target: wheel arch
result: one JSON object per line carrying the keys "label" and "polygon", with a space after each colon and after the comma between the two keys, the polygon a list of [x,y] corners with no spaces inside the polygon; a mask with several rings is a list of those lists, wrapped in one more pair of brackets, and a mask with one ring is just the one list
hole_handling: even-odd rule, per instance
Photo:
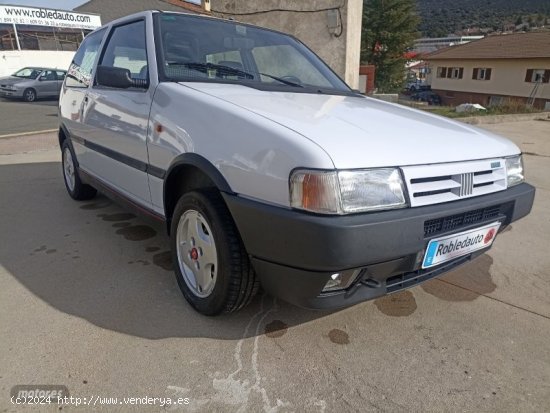
{"label": "wheel arch", "polygon": [[38,97],[38,94],[36,88],[31,86],[27,87],[26,87],[23,92],[23,98],[25,101],[25,96],[27,91],[32,90],[34,93],[35,98],[34,99],[35,101]]}
{"label": "wheel arch", "polygon": [[208,160],[202,156],[194,153],[186,153],[180,155],[173,160],[165,175],[164,181],[163,192],[164,210],[168,233],[170,233],[171,220],[176,205],[180,197],[184,194],[193,190],[205,188],[215,188],[221,192],[230,193],[234,193],[227,181],[218,169]]}

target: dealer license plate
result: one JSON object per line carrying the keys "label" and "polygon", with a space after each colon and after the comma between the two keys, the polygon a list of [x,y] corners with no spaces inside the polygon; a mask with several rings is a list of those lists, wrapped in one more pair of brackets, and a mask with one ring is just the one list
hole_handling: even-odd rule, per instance
{"label": "dealer license plate", "polygon": [[423,269],[435,266],[448,261],[471,253],[478,250],[491,246],[501,224],[499,221],[479,228],[453,235],[431,240],[428,245],[424,258],[422,266]]}

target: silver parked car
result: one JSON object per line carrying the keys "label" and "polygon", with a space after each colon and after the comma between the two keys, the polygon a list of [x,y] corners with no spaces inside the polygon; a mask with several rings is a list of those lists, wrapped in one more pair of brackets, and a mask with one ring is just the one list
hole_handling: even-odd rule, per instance
{"label": "silver parked car", "polygon": [[56,97],[58,96],[66,74],[65,70],[31,67],[26,67],[7,77],[0,78],[0,97],[9,98],[15,98],[22,99],[28,102],[34,102],[37,98],[50,97]]}

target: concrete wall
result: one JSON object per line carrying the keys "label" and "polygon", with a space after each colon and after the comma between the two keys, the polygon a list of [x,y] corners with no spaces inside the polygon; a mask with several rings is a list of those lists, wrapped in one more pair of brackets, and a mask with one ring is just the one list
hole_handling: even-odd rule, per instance
{"label": "concrete wall", "polygon": [[7,76],[24,67],[31,66],[44,67],[67,70],[71,62],[75,52],[65,51],[34,51],[25,50],[23,51],[0,51],[0,77]]}
{"label": "concrete wall", "polygon": [[[462,60],[429,60],[430,72],[432,90],[463,92],[499,96],[507,96],[528,97],[536,84],[525,81],[527,69],[550,69],[550,58],[542,59],[512,59]],[[437,78],[437,67],[464,67],[463,79]],[[492,68],[491,80],[476,80],[472,79],[474,68]],[[550,83],[540,84],[536,97],[543,99],[550,99]]]}
{"label": "concrete wall", "polygon": [[[359,72],[362,10],[363,4],[362,0],[313,0],[305,1],[283,0],[251,0],[247,1],[237,0],[211,0],[211,11],[213,15],[226,18],[232,18],[236,20],[289,33],[297,37],[317,54],[339,75],[353,88],[359,88]],[[341,25],[335,30],[330,30],[328,26],[329,20],[329,9],[335,10],[341,17]]]}

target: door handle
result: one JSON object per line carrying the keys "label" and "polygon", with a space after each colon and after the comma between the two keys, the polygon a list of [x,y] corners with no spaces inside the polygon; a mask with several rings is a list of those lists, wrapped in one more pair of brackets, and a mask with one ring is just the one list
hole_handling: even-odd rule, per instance
{"label": "door handle", "polygon": [[80,117],[81,121],[83,120],[85,107],[87,106],[88,102],[89,99],[87,95],[85,96],[84,97],[82,103],[80,106]]}

